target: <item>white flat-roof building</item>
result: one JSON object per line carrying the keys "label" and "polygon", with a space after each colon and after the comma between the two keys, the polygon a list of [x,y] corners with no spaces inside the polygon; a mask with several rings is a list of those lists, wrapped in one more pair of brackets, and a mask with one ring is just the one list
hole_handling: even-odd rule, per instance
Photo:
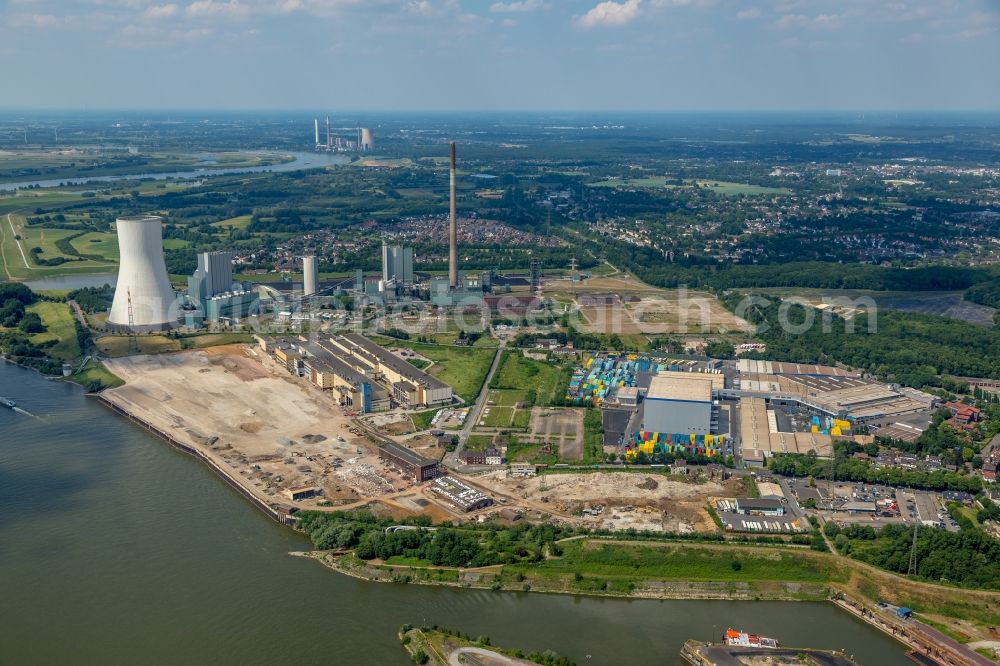
{"label": "white flat-roof building", "polygon": [[681,434],[711,434],[713,382],[711,378],[693,374],[689,377],[656,375],[652,379],[644,403],[644,409],[642,429],[647,432]]}

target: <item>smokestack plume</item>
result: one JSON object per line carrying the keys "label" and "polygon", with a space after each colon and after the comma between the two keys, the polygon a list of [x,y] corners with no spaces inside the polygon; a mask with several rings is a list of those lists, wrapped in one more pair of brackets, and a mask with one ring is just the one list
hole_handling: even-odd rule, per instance
{"label": "smokestack plume", "polygon": [[456,203],[456,146],[455,142],[450,142],[450,214],[449,237],[449,281],[452,289],[456,289],[458,285],[457,252],[457,226]]}

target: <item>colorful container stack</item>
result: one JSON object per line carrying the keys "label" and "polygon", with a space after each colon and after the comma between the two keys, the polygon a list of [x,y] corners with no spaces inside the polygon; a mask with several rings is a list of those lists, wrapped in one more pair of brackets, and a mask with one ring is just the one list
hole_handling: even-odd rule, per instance
{"label": "colorful container stack", "polygon": [[631,353],[608,356],[591,355],[584,360],[581,366],[575,369],[567,389],[566,399],[576,404],[591,404],[598,406],[608,398],[616,388],[633,387],[636,383],[636,376],[640,373],[656,373],[668,370],[678,371],[681,367],[675,363],[662,363],[655,359]]}
{"label": "colorful container stack", "polygon": [[658,453],[681,453],[711,456],[719,455],[722,451],[725,443],[725,435],[698,434],[660,433],[645,431],[640,431],[632,434],[632,444],[626,447],[626,460],[634,459],[639,452],[651,455]]}

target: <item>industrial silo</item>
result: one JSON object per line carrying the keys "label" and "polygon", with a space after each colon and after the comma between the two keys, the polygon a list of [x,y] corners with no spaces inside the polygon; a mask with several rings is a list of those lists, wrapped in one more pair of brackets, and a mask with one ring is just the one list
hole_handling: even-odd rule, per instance
{"label": "industrial silo", "polygon": [[317,262],[315,256],[303,256],[303,296],[309,296],[317,293],[318,277]]}
{"label": "industrial silo", "polygon": [[110,327],[137,332],[145,332],[172,328],[177,321],[176,296],[170,283],[163,253],[161,218],[156,216],[132,216],[118,218],[116,224],[120,253],[118,278],[113,303],[107,322]]}

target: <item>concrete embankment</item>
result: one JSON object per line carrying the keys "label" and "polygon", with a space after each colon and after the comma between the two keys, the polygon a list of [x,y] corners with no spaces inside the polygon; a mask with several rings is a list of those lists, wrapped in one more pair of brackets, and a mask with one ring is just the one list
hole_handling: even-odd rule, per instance
{"label": "concrete embankment", "polygon": [[740,666],[750,660],[754,663],[765,663],[777,666],[790,666],[806,663],[811,663],[817,666],[857,666],[856,662],[846,655],[837,652],[807,648],[758,648],[738,647],[716,644],[711,644],[690,640],[685,642],[680,654],[682,661],[693,666]]}
{"label": "concrete embankment", "polygon": [[97,394],[96,399],[104,405],[150,432],[168,443],[175,448],[195,457],[204,463],[230,486],[269,517],[279,523],[289,525],[295,525],[295,519],[289,512],[291,508],[284,505],[269,503],[257,496],[228,471],[198,449],[180,441],[136,415],[103,394]]}
{"label": "concrete embankment", "polygon": [[953,666],[995,666],[994,662],[979,654],[970,648],[946,636],[932,627],[914,619],[905,619],[894,617],[889,611],[869,606],[845,595],[839,595],[832,600],[836,605],[907,646],[916,652],[930,657],[937,662]]}

